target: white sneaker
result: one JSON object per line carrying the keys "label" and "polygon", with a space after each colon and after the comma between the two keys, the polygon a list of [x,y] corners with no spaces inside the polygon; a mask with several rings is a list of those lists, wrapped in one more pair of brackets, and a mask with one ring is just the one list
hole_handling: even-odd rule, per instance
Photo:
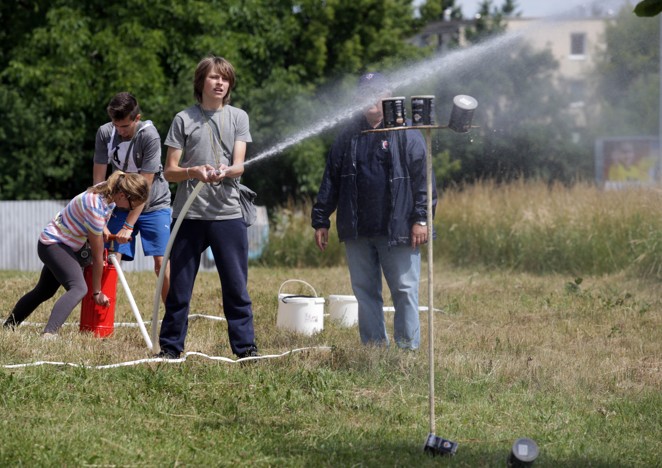
{"label": "white sneaker", "polygon": [[42,339],[45,340],[52,341],[57,339],[57,334],[51,333],[42,333]]}

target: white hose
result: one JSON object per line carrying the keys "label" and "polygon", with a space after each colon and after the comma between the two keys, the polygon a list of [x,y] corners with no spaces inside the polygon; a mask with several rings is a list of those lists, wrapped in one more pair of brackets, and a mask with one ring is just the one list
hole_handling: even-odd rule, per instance
{"label": "white hose", "polygon": [[158,343],[158,323],[159,309],[161,298],[161,293],[165,277],[165,273],[168,263],[171,250],[173,244],[180,226],[183,221],[188,210],[202,188],[205,184],[199,181],[183,206],[171,232],[164,256],[158,279],[155,293],[151,327],[153,347],[152,351],[156,353],[160,352],[160,347]]}
{"label": "white hose", "polygon": [[123,362],[114,364],[98,365],[89,365],[78,363],[43,361],[38,361],[30,363],[18,364],[9,364],[0,366],[6,369],[12,369],[32,367],[47,365],[75,367],[76,368],[95,369],[99,370],[130,366],[146,363],[153,363],[160,362],[170,364],[186,362],[188,356],[198,356],[215,361],[220,361],[235,364],[251,361],[286,357],[298,352],[313,350],[331,351],[333,347],[325,346],[310,347],[293,349],[280,354],[264,355],[235,359],[219,356],[212,356],[198,352],[187,352],[181,357],[177,359],[159,358],[159,357]]}
{"label": "white hose", "polygon": [[152,342],[146,329],[140,313],[122,270],[119,262],[114,253],[111,253],[108,257],[114,266],[117,272],[129,302],[134,315],[136,319],[142,335],[149,349],[153,350]]}

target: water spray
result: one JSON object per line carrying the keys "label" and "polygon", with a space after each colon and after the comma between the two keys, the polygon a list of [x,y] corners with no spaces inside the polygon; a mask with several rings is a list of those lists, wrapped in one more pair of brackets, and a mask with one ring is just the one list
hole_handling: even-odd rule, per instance
{"label": "water spray", "polygon": [[[523,39],[526,30],[505,33],[490,40],[467,49],[459,50],[438,56],[428,60],[408,66],[401,70],[388,75],[388,81],[393,89],[405,86],[410,86],[433,78],[437,80],[448,79],[452,75],[483,64],[499,50],[510,50]],[[244,167],[261,162],[282,152],[306,139],[320,134],[332,128],[359,112],[374,101],[374,96],[366,95],[354,95],[343,105],[337,105],[338,109],[319,119],[301,130],[244,162]]]}

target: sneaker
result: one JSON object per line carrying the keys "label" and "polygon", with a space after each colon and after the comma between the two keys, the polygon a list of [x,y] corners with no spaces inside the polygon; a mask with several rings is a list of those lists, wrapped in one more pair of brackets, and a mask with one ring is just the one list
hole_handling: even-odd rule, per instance
{"label": "sneaker", "polygon": [[58,334],[44,332],[41,336],[43,340],[50,341],[56,340],[58,336],[56,335]]}
{"label": "sneaker", "polygon": [[253,346],[244,352],[237,355],[238,359],[241,359],[251,357],[259,357],[260,355],[258,352],[257,348]]}
{"label": "sneaker", "polygon": [[168,359],[179,359],[180,355],[179,354],[175,354],[175,352],[163,350],[162,350],[157,354],[153,356],[157,358]]}

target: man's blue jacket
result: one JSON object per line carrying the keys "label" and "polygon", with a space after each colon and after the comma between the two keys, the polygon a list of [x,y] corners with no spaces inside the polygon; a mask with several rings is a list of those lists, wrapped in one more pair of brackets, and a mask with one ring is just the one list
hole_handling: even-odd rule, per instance
{"label": "man's blue jacket", "polygon": [[[427,221],[426,142],[419,130],[400,130],[397,131],[380,132],[382,148],[386,147],[390,153],[391,160],[389,177],[390,197],[390,210],[388,226],[388,240],[390,246],[411,244],[411,226],[418,221]],[[357,221],[357,210],[356,155],[358,138],[366,138],[365,130],[371,129],[362,113],[350,122],[341,132],[334,142],[328,156],[321,186],[315,203],[312,210],[312,228],[330,228],[330,216],[337,209],[336,222],[340,241],[350,240],[358,238]],[[433,214],[437,203],[436,184],[432,173],[433,203]]]}

